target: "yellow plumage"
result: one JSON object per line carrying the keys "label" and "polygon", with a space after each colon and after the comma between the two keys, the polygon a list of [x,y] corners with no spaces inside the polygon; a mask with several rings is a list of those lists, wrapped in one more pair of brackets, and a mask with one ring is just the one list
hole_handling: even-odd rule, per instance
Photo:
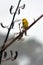
{"label": "yellow plumage", "polygon": [[[26,18],[23,18],[22,20],[23,28],[26,29],[28,28],[29,24]],[[27,32],[25,30],[25,35],[27,35]]]}
{"label": "yellow plumage", "polygon": [[24,29],[26,29],[27,28],[29,24],[26,18],[24,18],[23,17],[22,22]]}

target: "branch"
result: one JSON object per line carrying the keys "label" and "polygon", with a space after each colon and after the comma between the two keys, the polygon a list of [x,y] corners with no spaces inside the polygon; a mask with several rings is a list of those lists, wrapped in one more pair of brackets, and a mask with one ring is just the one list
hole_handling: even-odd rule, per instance
{"label": "branch", "polygon": [[14,61],[17,57],[18,56],[18,52],[16,51],[15,50],[15,55],[8,58],[2,60],[2,62],[5,61],[10,60]]}
{"label": "branch", "polygon": [[[15,60],[14,57],[9,57],[10,58],[4,59],[2,60],[3,63],[4,61],[12,60],[13,61]],[[13,59],[14,59],[14,60]]]}
{"label": "branch", "polygon": [[25,31],[29,30],[35,23],[43,17],[43,14],[35,20],[28,28],[20,33],[16,38],[12,38],[8,43],[6,42],[7,43],[2,50],[3,51],[8,48],[12,43],[13,45],[13,41],[14,43],[24,32],[25,34]]}
{"label": "branch", "polygon": [[2,28],[6,28],[9,29],[9,27],[8,26],[4,26],[1,22],[0,24]]}
{"label": "branch", "polygon": [[14,20],[18,9],[20,4],[21,0],[19,0],[17,7],[14,13],[12,21],[7,33],[7,35],[2,46],[2,50],[0,52],[0,63],[1,65],[2,54],[3,56],[3,51],[2,51],[5,45],[5,44],[7,41],[11,28],[13,28],[14,24]]}

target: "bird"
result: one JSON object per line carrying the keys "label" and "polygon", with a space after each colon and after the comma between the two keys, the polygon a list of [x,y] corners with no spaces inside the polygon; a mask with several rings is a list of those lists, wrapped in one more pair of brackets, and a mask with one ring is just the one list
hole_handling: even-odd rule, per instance
{"label": "bird", "polygon": [[[23,18],[22,21],[23,26],[20,28],[23,28],[23,31],[28,28],[29,24],[28,20],[25,18]],[[25,35],[27,35],[27,32],[25,30]]]}

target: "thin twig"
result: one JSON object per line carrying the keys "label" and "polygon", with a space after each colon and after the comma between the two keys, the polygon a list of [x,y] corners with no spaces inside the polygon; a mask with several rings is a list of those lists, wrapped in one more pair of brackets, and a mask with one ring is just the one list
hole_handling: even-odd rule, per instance
{"label": "thin twig", "polygon": [[10,60],[14,61],[17,57],[18,56],[18,52],[16,51],[14,56],[7,58],[2,60],[2,62],[9,60]]}
{"label": "thin twig", "polygon": [[18,9],[20,4],[21,0],[19,0],[17,7],[14,13],[12,21],[7,33],[7,35],[2,46],[2,50],[0,52],[0,63],[1,65],[2,54],[3,56],[3,51],[2,51],[7,41],[11,28],[13,28],[14,24],[14,20]]}
{"label": "thin twig", "polygon": [[12,43],[13,45],[13,41],[14,43],[24,32],[25,34],[25,31],[29,30],[35,23],[43,17],[43,14],[35,20],[28,28],[20,33],[16,38],[12,38],[8,43],[6,42],[7,43],[4,47],[2,51],[3,51],[8,48]]}

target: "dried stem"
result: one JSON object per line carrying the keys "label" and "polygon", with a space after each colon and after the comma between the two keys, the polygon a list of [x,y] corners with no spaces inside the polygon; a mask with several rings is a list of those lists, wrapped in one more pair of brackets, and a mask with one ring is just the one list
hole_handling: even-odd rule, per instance
{"label": "dried stem", "polygon": [[43,17],[43,14],[35,20],[28,28],[20,33],[16,38],[12,38],[9,42],[5,42],[7,43],[2,50],[3,51],[8,48],[12,43],[13,45],[13,41],[14,43],[24,32],[25,34],[25,31],[29,30],[35,23]]}

